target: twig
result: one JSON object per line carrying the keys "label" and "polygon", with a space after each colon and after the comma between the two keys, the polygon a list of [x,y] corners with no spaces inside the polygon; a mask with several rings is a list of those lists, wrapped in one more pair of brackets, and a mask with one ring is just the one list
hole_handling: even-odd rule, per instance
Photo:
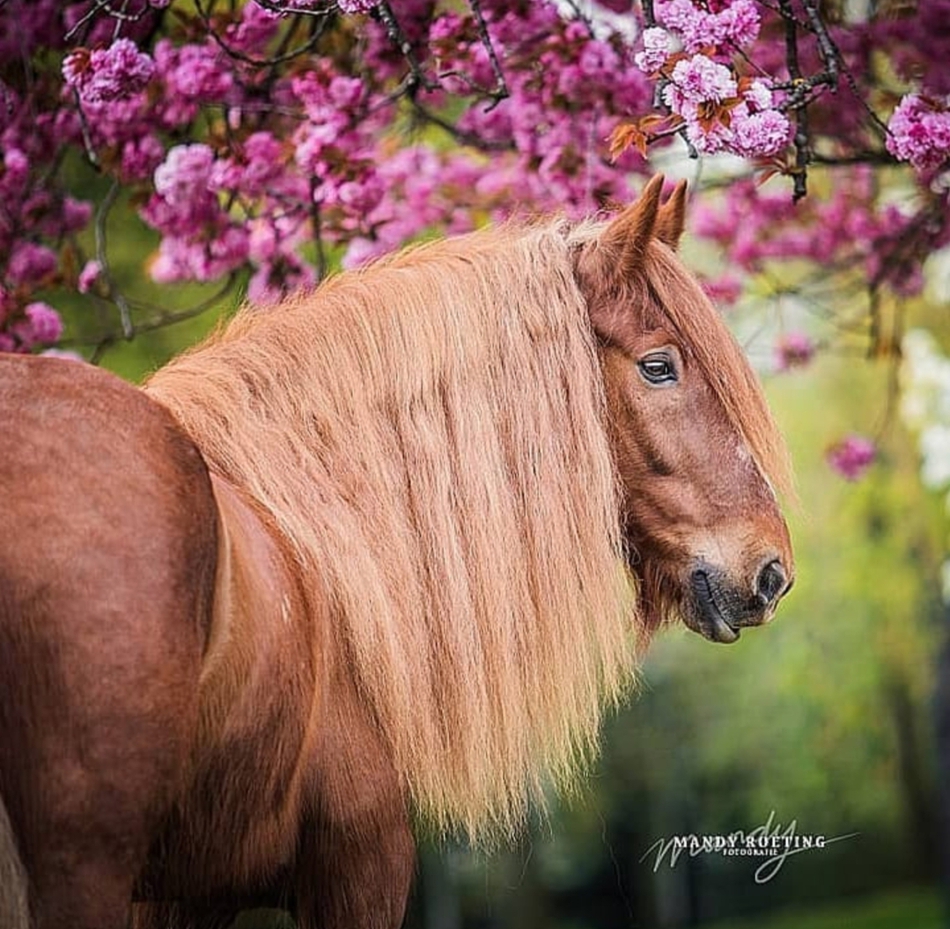
{"label": "twig", "polygon": [[118,21],[115,27],[119,28],[123,22],[137,22],[145,15],[152,10],[144,2],[142,9],[134,13],[126,13],[128,0],[123,0],[122,9],[114,9],[111,5],[111,0],[94,0],[92,5],[64,36],[65,42],[70,42],[81,28],[102,12]]}
{"label": "twig", "polygon": [[439,86],[427,78],[415,52],[411,44],[402,30],[387,0],[381,0],[374,9],[386,29],[388,38],[405,59],[410,68],[410,75],[407,81],[407,94],[412,98],[420,88],[427,90],[437,90]]}
{"label": "twig", "polygon": [[475,19],[480,39],[488,55],[496,83],[495,88],[490,94],[492,101],[486,108],[486,112],[490,111],[504,99],[510,96],[506,81],[486,24],[481,8],[480,0],[468,0],[468,4]]}
{"label": "twig", "polygon": [[134,334],[129,305],[124,295],[116,285],[109,262],[107,244],[107,221],[120,189],[118,180],[114,180],[96,212],[94,228],[97,260],[100,266],[100,272],[107,286],[109,297],[119,310],[122,334],[126,340],[130,340]]}
{"label": "twig", "polygon": [[[312,50],[323,35],[327,20],[326,14],[322,19],[316,20],[316,27],[307,41],[289,51],[279,52],[272,57],[264,58],[255,58],[235,49],[224,41],[212,24],[209,12],[205,10],[201,0],[194,0],[196,9],[204,24],[208,34],[219,47],[231,58],[245,63],[255,67],[272,67],[294,59]],[[285,41],[291,34],[289,30],[285,37]]]}
{"label": "twig", "polygon": [[305,7],[286,6],[271,0],[255,0],[257,4],[266,10],[281,15],[297,15],[313,17],[326,17],[331,14],[331,10],[327,8],[315,9],[309,9]]}
{"label": "twig", "polygon": [[[219,305],[222,300],[233,287],[237,279],[236,274],[231,273],[220,288],[204,300],[183,310],[169,311],[148,302],[132,300],[128,301],[130,306],[137,311],[150,311],[155,314],[151,319],[135,324],[133,328],[133,336],[154,331],[192,319]],[[93,351],[89,361],[94,364],[98,363],[105,351],[116,343],[118,336],[113,332],[105,332],[90,338],[77,338],[61,341],[63,347],[92,347]]]}
{"label": "twig", "polygon": [[[804,99],[796,111],[796,129],[794,137],[795,157],[795,166],[793,170],[793,200],[797,202],[807,195],[807,167],[810,161],[808,119],[807,109]],[[791,8],[791,0],[779,0],[780,6],[785,28],[786,52],[786,59],[792,86],[792,95],[798,94],[803,83],[798,54],[797,27]],[[808,94],[806,85],[803,95]]]}
{"label": "twig", "polygon": [[414,112],[423,120],[444,130],[454,139],[459,142],[482,151],[512,151],[516,149],[514,142],[498,140],[494,141],[485,140],[477,133],[459,129],[455,124],[433,112],[420,103],[414,97],[410,97]]}
{"label": "twig", "polygon": [[79,117],[85,151],[89,161],[94,167],[98,169],[100,165],[98,156],[93,145],[90,129],[77,88],[73,88],[73,97],[77,113]]}
{"label": "twig", "polygon": [[818,42],[820,54],[829,78],[828,85],[834,93],[837,89],[840,57],[839,52],[828,31],[821,17],[814,0],[802,0],[809,22]]}

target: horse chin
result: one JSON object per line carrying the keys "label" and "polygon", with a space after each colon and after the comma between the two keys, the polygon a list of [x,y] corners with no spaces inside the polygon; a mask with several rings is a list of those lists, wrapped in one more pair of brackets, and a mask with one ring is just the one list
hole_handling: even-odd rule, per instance
{"label": "horse chin", "polygon": [[696,611],[688,611],[684,617],[684,623],[687,627],[710,641],[722,644],[731,644],[739,640],[740,630],[732,626],[717,612],[713,614]]}
{"label": "horse chin", "polygon": [[692,594],[688,606],[684,611],[684,624],[693,631],[713,642],[724,644],[732,644],[740,639],[740,629],[729,622],[718,603],[714,587],[709,582],[708,576],[703,572],[694,572],[691,581]]}

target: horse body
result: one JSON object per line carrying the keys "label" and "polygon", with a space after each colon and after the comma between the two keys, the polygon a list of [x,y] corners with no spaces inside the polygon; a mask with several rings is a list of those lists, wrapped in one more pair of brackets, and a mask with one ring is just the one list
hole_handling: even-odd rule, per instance
{"label": "horse body", "polygon": [[[246,495],[207,471],[195,447],[160,405],[105,372],[44,359],[12,357],[0,361],[0,396],[11,411],[0,467],[3,484],[24,489],[5,506],[0,598],[0,677],[5,685],[0,710],[0,797],[11,818],[17,848],[0,848],[0,876],[10,880],[0,893],[4,929],[30,926],[125,927],[134,890],[136,927],[227,925],[242,907],[287,905],[343,923],[334,906],[365,925],[391,925],[400,919],[361,884],[369,841],[390,862],[385,887],[400,879],[407,893],[412,857],[406,800],[364,709],[347,681],[335,673],[327,622],[310,610],[276,529]],[[14,863],[28,874],[33,923],[13,908]],[[108,445],[112,459],[108,485],[101,482],[99,449]],[[53,533],[36,511],[51,506],[60,514]],[[49,450],[48,468],[37,468],[36,450]],[[27,556],[42,550],[43,565]]]}
{"label": "horse body", "polygon": [[409,809],[438,829],[510,835],[548,780],[564,786],[594,750],[602,708],[623,694],[635,652],[661,622],[677,615],[708,638],[724,642],[768,619],[793,577],[788,535],[769,482],[783,481],[780,441],[742,354],[670,250],[682,228],[682,190],[662,209],[659,182],[610,226],[506,230],[438,245],[331,282],[312,297],[238,319],[205,346],[173,362],[140,391],[93,369],[51,359],[0,360],[0,399],[9,428],[0,456],[0,485],[15,489],[0,516],[0,687],[0,921],[17,929],[123,929],[205,929],[226,926],[239,908],[265,904],[290,908],[302,929],[395,929],[402,919],[414,863]]}
{"label": "horse body", "polygon": [[[265,513],[221,477],[211,478],[219,514],[219,550],[215,600],[199,685],[199,722],[182,794],[153,850],[139,889],[135,927],[228,924],[239,910],[253,906],[292,907],[305,926],[320,917],[320,923],[388,926],[402,919],[389,908],[403,905],[411,873],[412,845],[405,797],[372,723],[345,676],[334,670],[344,666],[328,634],[327,601],[309,604],[278,532]],[[379,879],[367,888],[364,875],[375,856],[386,860],[389,870],[382,884],[398,900],[378,899]]]}
{"label": "horse body", "polygon": [[[4,358],[0,368],[0,402],[3,406],[4,440],[0,453],[0,484],[18,492],[6,494],[0,555],[0,742],[0,796],[8,811],[27,875],[34,922],[40,926],[114,926],[127,910],[134,878],[163,814],[179,789],[198,716],[198,683],[214,588],[216,513],[207,471],[198,451],[164,409],[118,379],[84,366],[66,366],[52,359]],[[99,467],[107,454],[112,466],[104,473]]]}

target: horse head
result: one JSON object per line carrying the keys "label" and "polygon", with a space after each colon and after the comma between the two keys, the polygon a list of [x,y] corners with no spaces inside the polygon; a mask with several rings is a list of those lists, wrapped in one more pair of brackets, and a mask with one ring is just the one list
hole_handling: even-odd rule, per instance
{"label": "horse head", "polygon": [[576,271],[596,337],[604,379],[611,442],[622,496],[622,515],[629,566],[639,583],[641,609],[650,629],[677,615],[693,630],[716,642],[737,641],[741,628],[766,623],[793,582],[794,565],[788,531],[776,494],[790,487],[786,452],[751,367],[717,312],[674,253],[684,225],[685,182],[661,205],[662,177],[657,176],[631,206],[577,247]]}

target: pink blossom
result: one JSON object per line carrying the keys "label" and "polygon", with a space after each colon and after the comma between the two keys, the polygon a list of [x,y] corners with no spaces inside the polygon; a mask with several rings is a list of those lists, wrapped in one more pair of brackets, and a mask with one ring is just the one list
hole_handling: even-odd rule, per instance
{"label": "pink blossom", "polygon": [[773,104],[773,92],[765,82],[757,79],[752,81],[750,85],[743,93],[743,99],[749,107],[751,112],[758,112],[772,108]]}
{"label": "pink blossom", "polygon": [[214,189],[239,191],[246,196],[259,197],[275,186],[285,171],[285,158],[282,144],[268,132],[257,132],[248,137],[242,147],[236,146],[233,158],[216,160],[211,170],[208,184]]}
{"label": "pink blossom", "polygon": [[63,199],[61,212],[56,223],[52,224],[53,228],[49,228],[49,234],[54,235],[64,232],[76,232],[86,228],[92,216],[92,203],[77,200],[68,196]]}
{"label": "pink blossom", "polygon": [[849,435],[827,450],[826,459],[829,465],[843,477],[851,482],[861,478],[874,461],[877,453],[875,445],[871,440],[859,435]]}
{"label": "pink blossom", "polygon": [[337,0],[337,4],[341,12],[348,14],[355,14],[368,13],[377,6],[379,0]]}
{"label": "pink blossom", "polygon": [[187,204],[197,195],[207,195],[214,159],[214,153],[208,145],[201,143],[188,145],[178,145],[169,150],[163,163],[156,168],[154,174],[154,184],[156,192],[170,205]]}
{"label": "pink blossom", "polygon": [[0,190],[5,198],[22,194],[29,176],[29,161],[26,155],[20,148],[11,147],[3,153],[3,171],[0,175]]}
{"label": "pink blossom", "polygon": [[753,0],[727,0],[719,12],[709,12],[696,6],[691,0],[656,0],[654,7],[657,22],[679,35],[685,51],[690,54],[694,53],[705,47],[727,44],[740,48],[749,45],[758,37],[760,26],[760,17]]}
{"label": "pink blossom", "polygon": [[767,110],[749,115],[743,108],[737,108],[732,118],[730,148],[734,153],[747,157],[765,156],[774,154],[787,145],[792,127],[784,114],[776,110]]}
{"label": "pink blossom", "polygon": [[945,104],[916,94],[908,94],[902,100],[894,112],[888,125],[889,133],[886,142],[887,149],[896,157],[909,162],[919,170],[937,168],[950,157],[950,112]]}
{"label": "pink blossom", "polygon": [[29,242],[22,242],[14,249],[7,268],[7,277],[14,284],[35,284],[45,280],[55,271],[58,262],[56,254],[48,247]]}
{"label": "pink blossom", "polygon": [[75,88],[84,102],[103,102],[127,98],[142,90],[151,78],[155,70],[155,62],[146,54],[139,51],[134,42],[125,38],[118,38],[109,48],[90,51],[81,48],[67,56],[63,63],[63,73],[67,86]]}
{"label": "pink blossom", "polygon": [[683,113],[685,104],[698,104],[706,102],[721,102],[737,95],[737,84],[730,69],[702,54],[696,54],[691,58],[677,62],[671,76],[671,81],[664,90],[664,100],[676,113]]}
{"label": "pink blossom", "polygon": [[127,180],[134,181],[141,181],[152,176],[154,171],[163,162],[165,155],[165,150],[162,144],[155,135],[149,133],[137,138],[131,139],[124,144],[122,148],[121,165],[122,173]]}
{"label": "pink blossom", "polygon": [[162,283],[184,280],[211,281],[235,270],[247,261],[249,246],[249,233],[245,227],[228,226],[222,230],[216,231],[209,237],[182,237],[167,235],[162,239],[158,254],[151,266],[151,276],[156,281]]}
{"label": "pink blossom", "polygon": [[722,33],[722,41],[727,42],[738,48],[746,47],[757,39],[761,24],[760,16],[753,0],[735,0],[728,7],[717,14],[718,23]]}
{"label": "pink blossom", "polygon": [[36,345],[55,343],[60,337],[63,329],[61,320],[57,311],[44,302],[37,301],[29,304],[24,309],[23,318],[10,327],[12,332],[24,348],[30,348]]}
{"label": "pink blossom", "polygon": [[294,256],[281,255],[273,262],[263,263],[248,283],[248,299],[254,304],[269,305],[277,302],[289,292],[313,286],[316,282],[313,267],[302,263]]}
{"label": "pink blossom", "polygon": [[262,7],[252,0],[242,7],[240,22],[227,25],[225,33],[229,47],[235,50],[258,54],[277,33],[280,27],[282,17],[278,14]]}
{"label": "pink blossom", "polygon": [[781,336],[775,345],[776,369],[780,371],[786,371],[798,367],[802,367],[808,364],[814,356],[816,348],[812,339],[805,333],[797,331],[792,331]]}
{"label": "pink blossom", "polygon": [[737,302],[743,291],[743,282],[739,277],[733,274],[724,274],[717,278],[711,279],[707,278],[701,280],[702,288],[711,301],[720,305],[724,304],[731,305]]}
{"label": "pink blossom", "polygon": [[658,72],[665,63],[671,51],[669,34],[662,28],[651,27],[644,30],[643,35],[643,51],[636,54],[634,59],[637,67],[649,75]]}
{"label": "pink blossom", "polygon": [[77,286],[79,292],[84,294],[89,292],[98,278],[102,270],[100,262],[96,260],[90,260],[85,263],[78,277]]}

